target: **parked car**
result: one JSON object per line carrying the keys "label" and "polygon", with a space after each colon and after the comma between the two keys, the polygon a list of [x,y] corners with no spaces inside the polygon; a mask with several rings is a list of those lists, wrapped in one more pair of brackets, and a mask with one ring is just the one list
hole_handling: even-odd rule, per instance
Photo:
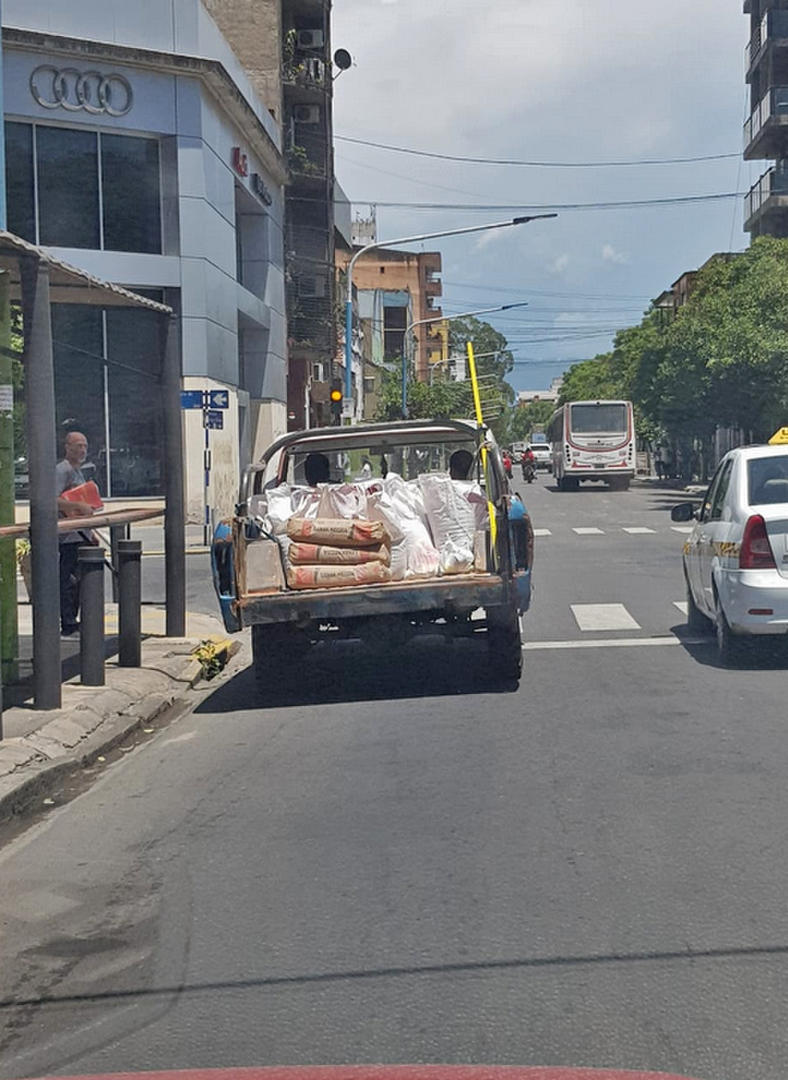
{"label": "parked car", "polygon": [[686,588],[689,628],[695,632],[715,626],[720,658],[725,665],[737,663],[748,640],[781,637],[788,641],[788,452],[788,446],[761,446],[736,448],[723,457],[700,507],[685,502],[671,509],[672,520],[697,522],[683,548],[683,566]]}

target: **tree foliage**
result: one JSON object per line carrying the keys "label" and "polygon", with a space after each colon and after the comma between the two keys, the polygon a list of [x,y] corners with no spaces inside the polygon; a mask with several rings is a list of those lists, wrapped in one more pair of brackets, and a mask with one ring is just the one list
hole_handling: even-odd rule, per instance
{"label": "tree foliage", "polygon": [[653,308],[646,313],[640,325],[618,332],[611,352],[572,366],[565,377],[561,402],[598,397],[622,397],[634,401],[640,434],[650,439],[662,435],[678,443],[695,440],[708,441],[717,426],[737,427],[754,440],[764,440],[788,420],[788,241],[764,236],[741,254],[714,258],[699,272],[691,296],[673,319]]}
{"label": "tree foliage", "polygon": [[[511,407],[515,394],[505,377],[513,368],[514,360],[505,337],[487,322],[473,317],[452,321],[449,343],[451,356],[465,355],[468,341],[473,344],[478,375],[483,386],[483,401],[485,405],[485,419],[489,415],[491,427],[498,438],[507,442]],[[409,376],[407,396],[409,417],[415,419],[453,417],[473,418],[475,414],[470,382],[456,382],[448,379],[442,369],[436,369],[432,383],[417,381],[412,369]],[[401,373],[398,366],[384,374],[377,414],[379,420],[401,419]]]}

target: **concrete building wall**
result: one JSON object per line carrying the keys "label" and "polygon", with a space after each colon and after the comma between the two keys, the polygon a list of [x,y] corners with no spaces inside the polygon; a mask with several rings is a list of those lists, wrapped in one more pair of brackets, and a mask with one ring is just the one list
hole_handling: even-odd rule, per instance
{"label": "concrete building wall", "polygon": [[259,95],[267,107],[280,122],[282,117],[281,51],[282,33],[281,0],[203,0],[205,6],[238,58]]}
{"label": "concrete building wall", "polygon": [[[382,249],[373,251],[359,259],[354,268],[353,281],[359,292],[370,290],[382,290],[388,292],[409,292],[411,299],[412,322],[418,322],[425,319],[441,319],[442,311],[436,300],[441,296],[441,282],[437,276],[441,271],[441,255],[437,252],[413,253],[395,250]],[[440,350],[440,342],[428,341],[434,334],[433,324],[415,326],[413,333],[417,341],[415,356],[417,378],[425,381],[429,376],[429,355],[432,350]],[[337,262],[341,269],[345,269],[350,257],[349,253],[337,251]]]}

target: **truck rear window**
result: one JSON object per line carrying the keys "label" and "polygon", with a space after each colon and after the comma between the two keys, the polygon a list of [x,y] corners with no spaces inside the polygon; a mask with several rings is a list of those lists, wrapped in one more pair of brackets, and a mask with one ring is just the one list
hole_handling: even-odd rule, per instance
{"label": "truck rear window", "polygon": [[749,506],[788,503],[788,454],[779,456],[768,456],[750,459],[747,464]]}

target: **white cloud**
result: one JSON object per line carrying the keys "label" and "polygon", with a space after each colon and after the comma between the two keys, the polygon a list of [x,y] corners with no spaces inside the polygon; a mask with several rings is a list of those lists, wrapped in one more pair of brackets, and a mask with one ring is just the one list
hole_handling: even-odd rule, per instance
{"label": "white cloud", "polygon": [[629,256],[622,252],[616,251],[612,244],[607,244],[602,247],[602,258],[607,262],[619,262],[622,264],[629,261]]}
{"label": "white cloud", "polygon": [[606,243],[602,249],[602,256],[603,260],[609,262],[617,264],[625,264],[629,262],[629,256],[622,252],[617,250],[613,245]]}
{"label": "white cloud", "polygon": [[570,256],[565,253],[555,257],[556,258],[548,265],[548,272],[555,275],[562,275],[568,267],[571,261]]}

